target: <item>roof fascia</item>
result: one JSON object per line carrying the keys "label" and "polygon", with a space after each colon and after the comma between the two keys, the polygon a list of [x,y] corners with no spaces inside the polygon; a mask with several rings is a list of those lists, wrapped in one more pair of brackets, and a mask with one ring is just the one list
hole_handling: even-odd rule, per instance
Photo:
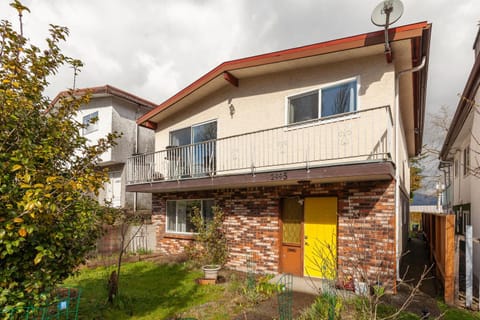
{"label": "roof fascia", "polygon": [[480,85],[480,59],[477,58],[468,79],[463,92],[461,96],[455,113],[446,136],[445,140],[440,153],[440,160],[447,161],[449,157],[449,151],[457,138],[465,122],[472,109],[475,104],[473,103],[475,95]]}
{"label": "roof fascia", "polygon": [[[198,89],[224,73],[238,69],[258,66],[324,54],[338,52],[351,49],[355,49],[379,44],[384,42],[384,31],[377,31],[314,44],[295,48],[278,51],[235,60],[224,62],[201,77],[153,109],[138,119],[137,123],[142,125],[164,110],[172,106],[179,101],[193,93]],[[395,41],[422,36],[423,32],[425,28],[430,28],[430,24],[426,22],[417,23],[393,28],[389,30],[391,41]]]}

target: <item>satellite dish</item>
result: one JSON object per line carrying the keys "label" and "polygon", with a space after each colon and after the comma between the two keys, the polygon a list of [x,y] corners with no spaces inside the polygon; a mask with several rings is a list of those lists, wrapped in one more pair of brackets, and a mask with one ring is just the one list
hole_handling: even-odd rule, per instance
{"label": "satellite dish", "polygon": [[374,25],[388,28],[389,25],[394,23],[399,20],[403,13],[403,3],[399,0],[384,0],[376,6],[371,15],[371,20]]}
{"label": "satellite dish", "polygon": [[389,25],[394,23],[399,20],[399,19],[403,13],[403,3],[399,0],[384,0],[376,6],[371,15],[371,20],[374,25],[384,27],[385,39],[385,52],[387,59],[388,63],[392,63],[392,54],[389,39],[388,31]]}

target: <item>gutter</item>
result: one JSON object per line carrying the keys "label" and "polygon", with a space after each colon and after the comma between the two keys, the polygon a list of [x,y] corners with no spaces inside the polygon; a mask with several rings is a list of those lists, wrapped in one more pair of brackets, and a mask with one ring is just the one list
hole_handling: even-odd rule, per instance
{"label": "gutter", "polygon": [[395,210],[396,226],[395,230],[396,248],[397,255],[396,260],[396,267],[397,279],[400,280],[401,279],[400,270],[400,261],[401,255],[400,250],[401,235],[401,231],[400,231],[402,224],[401,225],[402,218],[400,215],[400,197],[401,189],[400,191],[399,155],[400,121],[399,91],[399,87],[400,77],[405,74],[418,72],[424,68],[426,64],[426,56],[423,56],[420,65],[413,68],[401,71],[396,75],[395,80],[395,104],[394,108],[395,112]]}

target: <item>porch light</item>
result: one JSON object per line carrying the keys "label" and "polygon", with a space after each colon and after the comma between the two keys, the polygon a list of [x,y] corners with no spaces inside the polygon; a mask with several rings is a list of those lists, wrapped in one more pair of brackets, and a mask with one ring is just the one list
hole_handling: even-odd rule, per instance
{"label": "porch light", "polygon": [[230,115],[232,118],[235,113],[235,108],[233,104],[230,104],[229,107]]}

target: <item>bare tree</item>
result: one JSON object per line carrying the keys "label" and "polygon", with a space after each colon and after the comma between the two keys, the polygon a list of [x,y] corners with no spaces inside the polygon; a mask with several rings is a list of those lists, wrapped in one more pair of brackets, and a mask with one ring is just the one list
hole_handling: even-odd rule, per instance
{"label": "bare tree", "polygon": [[448,132],[453,114],[453,110],[448,106],[443,105],[434,113],[429,113],[429,117],[430,121],[427,124],[425,132],[426,133],[424,138],[426,143],[423,147],[423,151],[419,161],[418,162],[422,169],[422,189],[426,194],[430,194],[435,188],[436,184],[442,181],[442,172],[438,169],[439,165],[439,156],[446,136]]}

